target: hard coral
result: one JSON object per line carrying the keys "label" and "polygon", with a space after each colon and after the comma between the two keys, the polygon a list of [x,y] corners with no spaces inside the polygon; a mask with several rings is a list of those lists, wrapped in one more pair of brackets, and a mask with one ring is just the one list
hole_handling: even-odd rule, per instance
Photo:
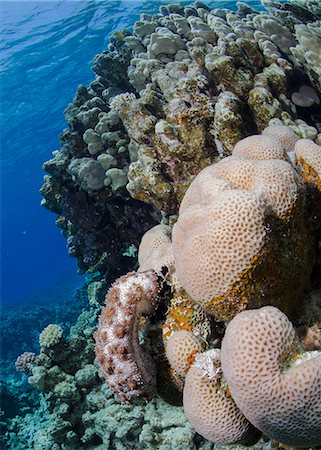
{"label": "hard coral", "polygon": [[15,364],[16,370],[19,371],[23,372],[28,373],[31,371],[31,366],[35,363],[36,359],[36,357],[35,353],[31,352],[25,352],[23,353],[17,357]]}
{"label": "hard coral", "polygon": [[321,146],[317,145],[313,141],[306,139],[299,139],[295,145],[295,152],[297,164],[304,180],[309,184],[314,185],[321,193]]}
{"label": "hard coral", "polygon": [[187,374],[183,394],[183,398],[184,410],[187,417],[192,426],[204,437],[212,442],[229,444],[238,442],[245,444],[254,443],[259,434],[244,416],[232,399],[222,373],[220,365],[220,350],[216,349],[197,355],[194,363]]}
{"label": "hard coral", "polygon": [[166,319],[163,325],[163,337],[165,345],[172,334],[180,330],[185,330],[191,332],[205,341],[208,339],[211,334],[211,325],[209,317],[201,306],[196,303],[184,292],[180,292],[173,295],[166,315]]}
{"label": "hard coral", "polygon": [[103,374],[109,387],[118,395],[121,400],[130,400],[134,397],[143,397],[150,398],[156,391],[155,366],[151,357],[140,345],[138,338],[139,321],[142,314],[149,315],[155,311],[158,289],[158,282],[156,273],[151,271],[140,273],[133,272],[119,278],[108,291],[106,298],[106,306],[102,311],[99,321],[97,332],[95,336],[96,344],[96,354]]}
{"label": "hard coral", "polygon": [[268,136],[261,135],[253,135],[245,138],[239,141],[234,147],[233,152],[233,156],[243,157],[249,159],[255,160],[266,159],[272,159],[285,160],[285,152],[283,147],[279,141]]}
{"label": "hard coral", "polygon": [[321,444],[321,352],[302,353],[295,336],[295,331],[291,323],[283,313],[275,307],[268,306],[257,310],[245,311],[236,316],[229,324],[223,339],[221,352],[222,369],[233,398],[240,409],[251,423],[269,437],[285,444],[295,447],[313,447]]}
{"label": "hard coral", "polygon": [[184,378],[194,360],[197,353],[202,353],[203,349],[204,349],[205,341],[203,342],[199,339],[192,333],[186,330],[181,330],[173,333],[169,338],[166,344],[166,355],[172,368],[178,373],[178,375]]}
{"label": "hard coral", "polygon": [[146,270],[152,269],[158,272],[165,266],[171,271],[174,271],[174,263],[172,251],[171,234],[171,230],[170,226],[159,224],[147,231],[143,236],[139,246],[138,255],[139,271],[142,272]]}
{"label": "hard coral", "polygon": [[[231,156],[203,170],[194,180],[187,191],[181,204],[179,218],[173,229],[173,247],[177,276],[187,293],[208,312],[223,320],[229,320],[238,312],[247,308],[259,307],[265,304],[274,304],[288,312],[294,305],[293,298],[297,298],[307,282],[311,268],[311,240],[304,216],[304,193],[301,181],[288,162],[276,159],[265,159],[276,155],[268,149],[265,154],[264,143],[268,137],[259,136],[245,139],[245,144],[255,142],[254,149],[242,150],[242,157]],[[245,159],[247,151],[251,156],[255,154],[256,159]],[[275,143],[274,148],[282,149]]]}
{"label": "hard coral", "polygon": [[41,333],[39,337],[39,342],[41,347],[44,348],[50,348],[57,345],[58,344],[63,341],[63,330],[59,325],[53,324],[49,324]]}
{"label": "hard coral", "polygon": [[262,135],[271,137],[277,140],[282,146],[285,151],[293,151],[295,144],[299,139],[299,136],[290,129],[289,127],[281,125],[270,125],[263,130]]}

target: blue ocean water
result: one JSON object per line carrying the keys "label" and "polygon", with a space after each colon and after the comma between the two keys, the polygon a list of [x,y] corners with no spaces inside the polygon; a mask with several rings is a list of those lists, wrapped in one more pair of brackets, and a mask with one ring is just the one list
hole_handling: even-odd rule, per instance
{"label": "blue ocean water", "polygon": [[[1,33],[0,38],[1,68],[1,189],[1,298],[3,303],[23,302],[30,297],[44,293],[56,286],[79,285],[81,281],[77,272],[76,261],[68,256],[65,242],[54,222],[54,216],[40,206],[41,196],[39,192],[43,176],[42,163],[50,158],[52,150],[59,149],[59,135],[66,126],[63,111],[72,99],[79,84],[87,84],[95,78],[90,66],[94,56],[106,48],[109,34],[118,29],[132,26],[142,12],[157,12],[160,5],[172,3],[168,1],[107,0],[95,1],[4,1],[0,2]],[[236,8],[236,1],[207,1],[210,6]],[[248,1],[251,6],[259,8],[259,1]],[[191,2],[185,1],[179,3],[186,4]]]}

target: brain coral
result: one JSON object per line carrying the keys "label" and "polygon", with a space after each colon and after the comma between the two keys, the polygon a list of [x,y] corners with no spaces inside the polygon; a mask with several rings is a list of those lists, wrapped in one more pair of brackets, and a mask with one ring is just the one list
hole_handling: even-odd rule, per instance
{"label": "brain coral", "polygon": [[264,136],[268,136],[274,138],[283,146],[284,150],[288,151],[292,151],[294,148],[295,144],[299,139],[299,138],[289,127],[281,125],[270,125],[264,129],[262,133]]}
{"label": "brain coral", "polygon": [[228,325],[222,344],[221,356],[223,372],[234,400],[247,419],[256,427],[271,438],[293,447],[313,447],[321,444],[321,352],[301,353],[296,338],[294,329],[291,323],[283,313],[275,307],[268,306],[257,310],[245,311],[236,316]]}
{"label": "brain coral", "polygon": [[236,156],[243,157],[254,160],[259,159],[277,159],[281,160],[285,159],[285,154],[284,149],[281,143],[277,140],[272,137],[268,136],[258,135],[253,135],[239,141],[235,146],[233,150],[233,155]]}
{"label": "brain coral", "polygon": [[148,315],[154,312],[158,290],[157,276],[153,270],[142,273],[133,272],[121,277],[116,281],[108,292],[106,298],[106,306],[102,311],[99,321],[97,332],[95,336],[96,344],[96,355],[107,383],[114,393],[118,395],[121,400],[129,400],[133,397],[143,396],[149,398],[156,392],[155,366],[153,359],[140,345],[138,338],[139,321],[142,314]]}
{"label": "brain coral", "polygon": [[240,443],[247,444],[255,442],[255,437],[257,437],[257,433],[236,405],[230,395],[220,367],[220,350],[214,349],[201,354],[197,355],[194,363],[187,374],[183,394],[183,403],[185,413],[189,421],[196,431],[209,440],[216,443]]}
{"label": "brain coral", "polygon": [[171,233],[170,226],[159,224],[147,231],[143,236],[139,246],[138,255],[139,270],[140,272],[151,269],[155,270],[157,272],[164,266],[168,267],[169,269],[174,270],[174,264],[172,252]]}
{"label": "brain coral", "polygon": [[166,355],[172,368],[182,377],[185,377],[191,365],[195,358],[195,355],[202,352],[204,348],[204,343],[189,331],[185,330],[180,330],[173,333],[168,340],[166,344]]}
{"label": "brain coral", "polygon": [[[178,220],[173,229],[173,248],[177,275],[186,292],[208,312],[223,320],[229,320],[238,312],[244,309],[258,307],[268,304],[273,304],[286,311],[292,308],[310,273],[310,238],[303,216],[303,195],[302,182],[288,162],[275,159],[263,159],[271,154],[269,148],[266,156],[263,145],[256,151],[262,153],[255,160],[234,156],[228,157],[200,172],[188,189],[181,204]],[[250,150],[251,154],[258,148],[255,141],[255,148]]]}

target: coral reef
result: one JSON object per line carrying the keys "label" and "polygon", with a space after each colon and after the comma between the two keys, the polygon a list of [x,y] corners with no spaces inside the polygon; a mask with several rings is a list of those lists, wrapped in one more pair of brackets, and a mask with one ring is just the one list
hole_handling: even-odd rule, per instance
{"label": "coral reef", "polygon": [[185,377],[191,366],[194,361],[196,353],[200,353],[204,350],[205,342],[200,340],[192,333],[186,330],[178,330],[171,335],[167,341],[166,346],[166,356],[168,360],[170,365],[180,377]]}
{"label": "coral reef", "polygon": [[32,366],[36,361],[36,357],[35,353],[31,352],[23,352],[22,354],[17,357],[15,364],[16,370],[19,371],[27,373],[30,372]]}
{"label": "coral reef", "polygon": [[143,236],[139,245],[138,255],[139,271],[143,271],[151,269],[158,272],[165,266],[170,272],[174,272],[174,262],[171,239],[171,230],[170,226],[159,224],[147,231]]}
{"label": "coral reef", "polygon": [[[74,326],[48,315],[45,321],[37,314],[40,351],[35,341],[22,343],[17,322],[17,346],[12,362],[24,351],[39,353],[29,362],[22,355],[17,366],[27,371],[29,386],[36,388],[39,410],[32,415],[13,418],[18,408],[9,409],[4,438],[7,448],[62,449],[114,449],[205,450],[235,448],[232,443],[251,445],[251,449],[321,446],[319,410],[320,387],[321,253],[320,164],[321,123],[320,104],[320,8],[316,0],[284,2],[264,0],[265,11],[259,12],[239,1],[235,12],[222,7],[213,9],[199,1],[189,6],[170,4],[161,6],[159,13],[142,15],[131,30],[120,30],[112,35],[107,49],[95,57],[93,69],[97,76],[88,87],[80,86],[65,113],[68,128],[61,134],[61,148],[43,165],[47,173],[41,190],[44,206],[59,216],[55,219],[67,240],[69,254],[77,258],[80,271],[92,274],[82,290],[86,305]],[[11,385],[3,389],[9,404],[19,398]],[[14,335],[6,323],[7,340]]]}
{"label": "coral reef", "polygon": [[41,348],[46,349],[50,349],[48,348],[54,347],[61,344],[63,340],[63,330],[59,325],[53,324],[49,324],[41,333],[39,337],[39,341]]}
{"label": "coral reef", "polygon": [[[116,111],[110,111],[107,101],[98,88],[94,81],[88,89],[83,86],[79,87],[73,102],[66,110],[65,115],[69,128],[61,134],[61,150],[53,152],[53,158],[44,164],[44,169],[50,174],[45,176],[41,192],[44,198],[41,204],[58,215],[56,222],[66,237],[69,254],[77,258],[80,272],[89,271],[94,272],[99,269],[104,272],[109,269],[111,274],[116,266],[123,266],[125,272],[134,267],[134,261],[123,252],[131,245],[137,245],[141,235],[157,221],[158,215],[156,211],[146,205],[131,199],[126,189],[128,168],[131,158],[135,158],[135,152],[129,150],[129,140]],[[95,61],[94,70],[101,72],[101,65],[111,60],[107,57]],[[111,82],[111,78],[105,79],[101,75],[100,80],[107,84]]]}
{"label": "coral reef", "polygon": [[310,140],[306,139],[300,139],[295,145],[294,152],[295,150],[296,159],[300,172],[304,180],[309,184],[314,185],[321,193],[321,147]]}

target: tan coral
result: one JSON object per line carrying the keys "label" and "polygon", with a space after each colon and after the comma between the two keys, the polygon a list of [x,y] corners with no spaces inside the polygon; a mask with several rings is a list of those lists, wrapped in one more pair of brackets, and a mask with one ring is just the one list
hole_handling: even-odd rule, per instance
{"label": "tan coral", "polygon": [[218,178],[222,178],[231,183],[234,188],[241,189],[245,189],[263,196],[268,205],[279,218],[286,220],[291,217],[292,209],[301,193],[302,189],[301,180],[297,177],[296,173],[286,161],[264,158],[264,151],[262,148],[262,160],[244,159],[233,157],[226,158],[219,163],[212,166],[212,175]]}
{"label": "tan coral", "polygon": [[294,306],[293,298],[297,297],[306,283],[310,273],[310,256],[311,246],[309,233],[303,217],[303,190],[301,180],[288,162],[274,159],[270,160],[252,160],[231,156],[203,170],[194,180],[187,191],[181,204],[179,218],[173,229],[173,248],[177,275],[182,285],[189,295],[208,312],[223,320],[229,320],[238,312],[244,309],[258,307],[268,304],[274,304],[288,311]]}
{"label": "tan coral", "polygon": [[234,400],[243,413],[251,423],[269,437],[285,444],[295,447],[313,447],[321,444],[321,352],[302,353],[295,335],[295,331],[291,323],[283,313],[275,307],[268,306],[257,310],[245,311],[236,316],[228,325],[222,344],[221,356],[223,372]]}
{"label": "tan coral", "polygon": [[173,333],[168,340],[166,344],[166,355],[171,367],[172,367],[179,376],[185,377],[191,365],[194,361],[196,354],[202,352],[205,346],[205,342],[200,340],[192,333],[186,330],[180,330]]}
{"label": "tan coral", "polygon": [[183,394],[183,402],[184,410],[189,422],[198,433],[211,442],[228,444],[234,443],[253,444],[258,436],[256,431],[244,416],[234,402],[230,394],[220,368],[220,350],[214,349],[198,355],[194,363],[187,374]]}
{"label": "tan coral", "polygon": [[48,349],[53,347],[59,344],[63,341],[63,330],[61,326],[54,324],[49,324],[48,326],[44,328],[39,337],[39,343],[41,347],[41,348],[45,349],[46,347]]}
{"label": "tan coral", "polygon": [[156,273],[151,270],[143,273],[133,272],[119,278],[108,291],[106,298],[106,306],[102,311],[95,336],[96,344],[95,350],[103,374],[109,387],[118,395],[121,400],[130,400],[134,397],[144,397],[149,398],[156,393],[156,368],[152,358],[141,346],[138,339],[138,329],[139,321],[142,315],[149,315],[153,313],[157,304],[158,282]]}
{"label": "tan coral", "polygon": [[270,125],[263,130],[262,135],[271,137],[277,140],[283,147],[286,152],[294,150],[295,143],[299,140],[299,136],[295,133],[289,127],[282,125]]}
{"label": "tan coral", "polygon": [[295,145],[295,152],[297,164],[304,180],[308,183],[314,185],[321,192],[321,146],[317,145],[312,141],[308,139],[299,139]]}
{"label": "tan coral", "polygon": [[174,261],[172,252],[171,233],[171,229],[168,225],[159,224],[147,231],[143,236],[139,247],[138,254],[139,272],[142,272],[146,270],[152,269],[159,272],[163,266],[168,268],[170,272],[174,272]]}
{"label": "tan coral", "polygon": [[285,159],[285,154],[283,146],[280,142],[272,137],[268,136],[258,135],[253,135],[239,141],[234,147],[233,152],[233,156],[244,157],[248,159],[256,160],[273,159],[277,159],[281,160]]}

